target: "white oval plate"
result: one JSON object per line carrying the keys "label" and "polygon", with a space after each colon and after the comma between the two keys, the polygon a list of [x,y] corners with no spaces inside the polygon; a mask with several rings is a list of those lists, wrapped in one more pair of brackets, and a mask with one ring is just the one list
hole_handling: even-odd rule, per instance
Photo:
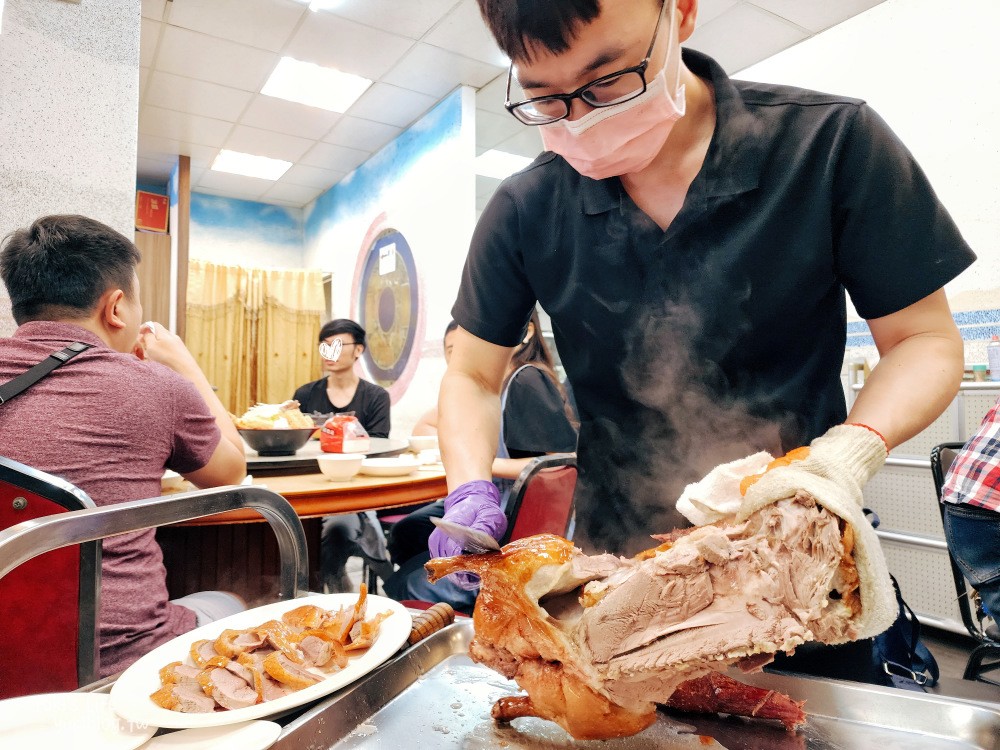
{"label": "white oval plate", "polygon": [[52,693],[20,697],[0,701],[0,723],[3,748],[73,748],[77,750],[133,750],[147,741],[158,729],[154,724],[130,722],[117,716],[112,709],[110,695],[93,693]]}
{"label": "white oval plate", "polygon": [[413,457],[408,456],[407,457],[365,458],[362,462],[360,473],[371,476],[382,477],[404,476],[412,473],[420,468],[420,462]]}
{"label": "white oval plate", "polygon": [[151,738],[140,750],[266,750],[278,739],[282,729],[280,725],[269,721],[253,720],[235,725],[185,729]]}
{"label": "white oval plate", "polygon": [[252,609],[203,626],[163,644],[138,660],[119,677],[111,691],[112,708],[121,716],[131,721],[167,728],[190,728],[227,725],[273,715],[318,699],[360,678],[395,654],[408,638],[412,624],[409,612],[399,602],[380,596],[368,595],[367,617],[390,609],[393,614],[382,622],[378,638],[370,649],[352,657],[344,669],[331,673],[322,681],[278,699],[235,710],[224,710],[211,713],[182,713],[161,708],[148,697],[160,687],[159,669],[176,660],[192,665],[189,655],[190,646],[197,640],[217,638],[225,629],[246,629],[280,617],[286,611],[309,604],[332,610],[353,605],[357,599],[357,593],[344,593],[312,596],[279,602]]}

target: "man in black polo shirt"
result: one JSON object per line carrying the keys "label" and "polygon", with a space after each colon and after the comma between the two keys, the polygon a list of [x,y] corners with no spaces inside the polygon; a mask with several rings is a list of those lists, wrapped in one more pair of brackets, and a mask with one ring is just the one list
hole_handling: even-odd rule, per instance
{"label": "man in black polo shirt", "polygon": [[[778,456],[833,429],[834,455],[848,457],[837,471],[862,483],[884,462],[886,451],[923,429],[949,404],[961,378],[964,351],[942,288],[975,259],[907,149],[862,101],[793,88],[730,80],[712,59],[679,46],[694,30],[697,0],[479,0],[484,19],[513,64],[512,74],[525,93],[511,92],[507,107],[521,121],[539,126],[548,151],[502,184],[478,222],[453,314],[460,327],[440,397],[440,436],[450,484],[449,517],[494,534],[504,526],[486,485],[496,432],[497,396],[505,364],[536,299],[551,317],[557,345],[581,414],[576,542],[587,551],[633,552],[650,544],[648,535],[683,524],[673,505],[684,486],[717,464],[764,449]],[[845,289],[869,327],[882,357],[848,416],[840,379],[846,336]],[[438,536],[430,541],[437,553],[457,551]]]}

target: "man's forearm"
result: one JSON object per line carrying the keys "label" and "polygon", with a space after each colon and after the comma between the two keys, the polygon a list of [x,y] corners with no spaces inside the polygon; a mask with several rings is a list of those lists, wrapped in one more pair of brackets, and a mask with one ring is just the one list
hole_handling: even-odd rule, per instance
{"label": "man's forearm", "polygon": [[243,442],[236,428],[228,411],[220,401],[203,372],[198,367],[186,368],[177,372],[191,382],[201,395],[215,419],[224,439],[236,446],[242,453],[244,449]]}
{"label": "man's forearm", "polygon": [[499,431],[499,396],[471,377],[462,373],[448,372],[442,380],[439,402],[438,433],[443,462],[445,466],[450,491],[469,481],[480,479],[490,481],[492,474],[492,463],[495,456]]}
{"label": "man's forearm", "polygon": [[947,408],[957,392],[964,368],[964,355],[962,342],[956,331],[954,336],[930,334],[913,336],[899,343],[883,356],[858,395],[847,421],[865,424],[879,431],[891,447],[895,447],[923,430]]}

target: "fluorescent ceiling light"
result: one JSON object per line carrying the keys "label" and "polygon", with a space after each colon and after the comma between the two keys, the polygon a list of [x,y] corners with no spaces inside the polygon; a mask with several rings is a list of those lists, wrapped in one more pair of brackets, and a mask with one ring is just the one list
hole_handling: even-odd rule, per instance
{"label": "fluorescent ceiling light", "polygon": [[292,166],[291,162],[222,149],[211,166],[212,170],[269,180],[277,180]]}
{"label": "fluorescent ceiling light", "polygon": [[296,60],[290,57],[282,57],[264,86],[261,92],[266,95],[339,113],[345,112],[372,84],[371,80],[314,64]]}
{"label": "fluorescent ceiling light", "polygon": [[309,3],[309,10],[316,12],[322,10],[331,10],[342,4],[344,0],[312,0]]}
{"label": "fluorescent ceiling light", "polygon": [[475,158],[475,174],[498,179],[503,179],[527,166],[533,159],[497,150],[489,150]]}

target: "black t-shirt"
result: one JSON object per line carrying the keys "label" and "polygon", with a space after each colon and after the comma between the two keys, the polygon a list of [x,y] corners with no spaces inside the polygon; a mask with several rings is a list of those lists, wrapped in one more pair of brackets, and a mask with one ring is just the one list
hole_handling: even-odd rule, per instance
{"label": "black t-shirt", "polygon": [[322,378],[299,387],[295,392],[294,397],[300,404],[300,408],[303,413],[317,412],[323,414],[349,412],[353,412],[371,437],[387,438],[391,429],[390,410],[390,397],[386,389],[364,380],[360,380],[354,396],[348,404],[342,407],[335,407],[330,401],[327,394],[327,378]]}
{"label": "black t-shirt", "polygon": [[522,458],[554,453],[575,451],[577,435],[566,414],[563,398],[554,382],[535,366],[521,369],[510,381],[504,412],[504,443],[511,458]]}
{"label": "black t-shirt", "polygon": [[881,119],[862,101],[794,88],[730,80],[712,59],[685,49],[684,60],[695,74],[712,82],[718,122],[704,164],[689,189],[681,210],[665,233],[633,203],[617,178],[596,181],[579,175],[560,157],[548,152],[502,184],[485,209],[474,234],[453,316],[465,330],[503,347],[516,345],[536,300],[550,316],[557,347],[575,394],[580,420],[577,539],[594,548],[629,552],[649,545],[646,535],[687,524],[672,507],[683,487],[719,463],[762,449],[777,451],[806,443],[847,416],[840,376],[846,342],[846,288],[861,316],[872,319],[898,311],[935,291],[970,265],[975,258],[910,154]]}

